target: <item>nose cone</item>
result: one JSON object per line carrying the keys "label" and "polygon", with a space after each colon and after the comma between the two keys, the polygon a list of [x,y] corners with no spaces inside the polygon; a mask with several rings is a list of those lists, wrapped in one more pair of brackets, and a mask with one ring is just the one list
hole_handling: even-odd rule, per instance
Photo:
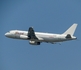
{"label": "nose cone", "polygon": [[5,35],[7,38],[10,34],[11,33],[5,33]]}

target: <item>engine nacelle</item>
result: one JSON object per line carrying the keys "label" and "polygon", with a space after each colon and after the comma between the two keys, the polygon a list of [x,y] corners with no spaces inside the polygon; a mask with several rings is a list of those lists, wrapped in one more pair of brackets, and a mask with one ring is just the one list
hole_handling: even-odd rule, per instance
{"label": "engine nacelle", "polygon": [[23,39],[27,40],[28,38],[28,36],[22,35],[20,35],[20,38]]}
{"label": "engine nacelle", "polygon": [[34,45],[40,45],[40,42],[33,41],[29,41],[29,44]]}

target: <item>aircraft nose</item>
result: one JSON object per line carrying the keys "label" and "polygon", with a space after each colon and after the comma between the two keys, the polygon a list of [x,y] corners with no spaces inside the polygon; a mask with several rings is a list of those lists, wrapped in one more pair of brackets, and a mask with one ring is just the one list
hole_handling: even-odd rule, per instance
{"label": "aircraft nose", "polygon": [[11,33],[5,33],[5,35],[7,38],[10,34]]}

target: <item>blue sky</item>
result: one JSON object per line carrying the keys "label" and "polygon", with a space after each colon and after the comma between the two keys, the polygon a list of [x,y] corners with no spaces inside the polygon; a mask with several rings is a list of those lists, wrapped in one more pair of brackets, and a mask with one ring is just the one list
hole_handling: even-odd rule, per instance
{"label": "blue sky", "polygon": [[[81,1],[79,0],[15,0],[17,1],[13,0],[5,0],[0,2],[0,37],[0,70],[81,70],[81,32],[80,34],[81,26]],[[39,46],[34,46],[30,45],[28,41],[12,39],[6,38],[4,35],[7,31],[15,29],[24,30],[29,30],[27,29],[31,26],[33,26],[35,31],[45,32],[56,33],[62,33],[68,29],[73,23],[78,23],[78,27],[74,35],[78,37],[78,40],[74,41],[65,42],[60,45],[58,44],[43,43]]]}

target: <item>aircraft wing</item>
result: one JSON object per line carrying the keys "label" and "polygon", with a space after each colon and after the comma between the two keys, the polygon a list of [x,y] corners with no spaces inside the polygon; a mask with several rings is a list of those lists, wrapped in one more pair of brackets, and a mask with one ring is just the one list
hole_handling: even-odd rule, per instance
{"label": "aircraft wing", "polygon": [[29,27],[28,34],[29,39],[38,39],[35,34],[34,29],[31,27]]}

